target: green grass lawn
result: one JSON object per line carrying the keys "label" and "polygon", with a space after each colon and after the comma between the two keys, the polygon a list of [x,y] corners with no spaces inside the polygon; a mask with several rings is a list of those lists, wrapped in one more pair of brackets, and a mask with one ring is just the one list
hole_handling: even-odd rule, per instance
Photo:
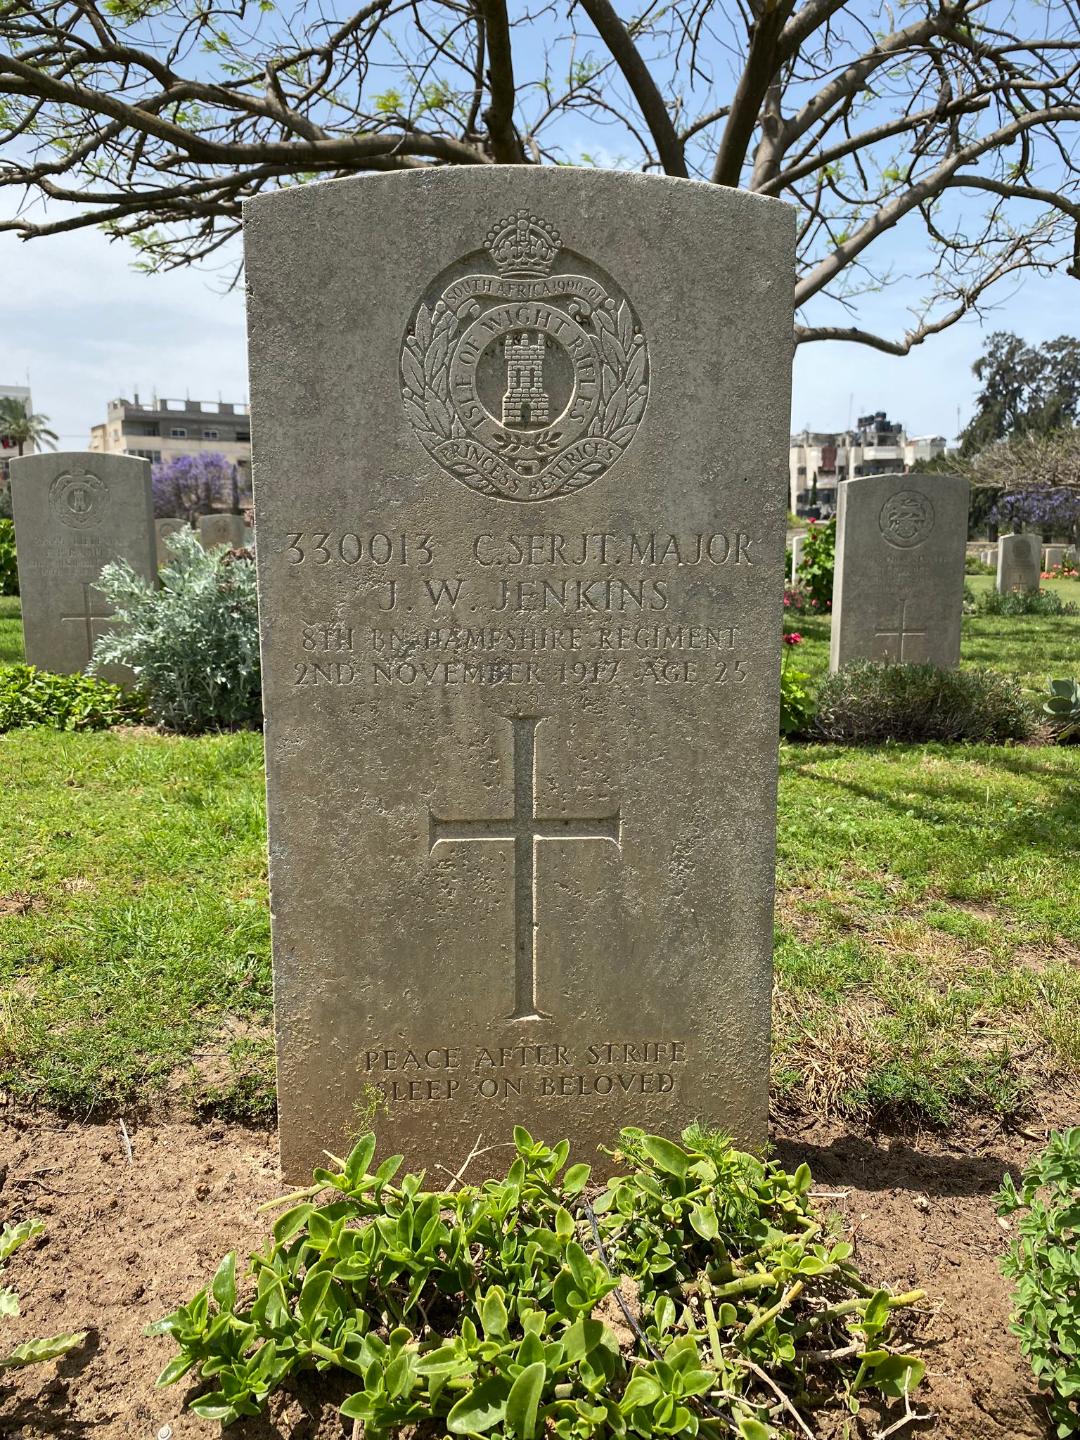
{"label": "green grass lawn", "polygon": [[21,663],[24,657],[20,605],[19,596],[0,596],[0,664]]}
{"label": "green grass lawn", "polygon": [[[1080,874],[1074,843],[1080,828],[1080,748],[882,747],[868,750],[786,744],[781,747],[774,1078],[777,1095],[812,1109],[944,1124],[963,1108],[1008,1114],[1033,1090],[1080,1072]],[[187,739],[134,730],[81,735],[26,730],[0,735],[0,835],[0,1089],[83,1116],[166,1100],[243,1117],[266,1118],[273,1108],[271,1000],[261,738],[254,734]],[[1080,672],[1080,616],[1062,619],[965,621],[965,661],[984,644],[989,658],[1041,689],[1049,670]],[[795,656],[818,672],[827,662],[828,620],[799,621],[808,643]],[[0,603],[0,655],[9,660],[18,640],[10,600]]]}
{"label": "green grass lawn", "polygon": [[[1080,613],[1071,616],[1002,618],[994,616],[965,616],[962,621],[961,661],[962,665],[989,666],[1015,675],[1028,693],[1045,692],[1048,677],[1072,675],[1080,679]],[[788,662],[819,677],[828,670],[830,627],[829,617],[789,616],[786,627],[802,634],[804,642],[790,657]],[[1080,607],[1080,581],[1050,581],[1043,586]],[[968,583],[976,595],[994,588],[992,576],[968,576]]]}

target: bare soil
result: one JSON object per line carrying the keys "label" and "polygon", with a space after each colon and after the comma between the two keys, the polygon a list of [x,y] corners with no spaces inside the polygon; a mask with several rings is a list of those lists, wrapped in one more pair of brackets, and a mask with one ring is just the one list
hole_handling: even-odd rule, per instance
{"label": "bare soil", "polygon": [[[214,1437],[219,1428],[184,1412],[185,1383],[158,1392],[153,1381],[173,1352],[168,1339],[144,1337],[143,1328],[205,1285],[225,1251],[253,1249],[267,1233],[267,1217],[255,1214],[258,1205],[280,1193],[273,1133],[216,1123],[150,1121],[128,1125],[131,1161],[118,1123],[87,1123],[11,1113],[0,1119],[0,1219],[43,1218],[48,1232],[14,1256],[4,1280],[21,1293],[22,1316],[3,1325],[3,1346],[65,1330],[90,1330],[84,1346],[55,1363],[0,1375],[0,1435],[17,1439],[163,1440]],[[929,1365],[918,1403],[937,1417],[898,1432],[947,1440],[1047,1440],[1051,1433],[1026,1365],[1008,1331],[1009,1296],[996,1264],[1007,1238],[995,1216],[992,1198],[1007,1167],[1017,1171],[1042,1141],[1045,1128],[1076,1122],[1080,1112],[1076,1094],[1047,1096],[1030,1130],[1006,1132],[988,1121],[949,1136],[884,1137],[786,1112],[775,1117],[773,1142],[784,1165],[810,1162],[820,1205],[837,1209],[867,1276],[899,1290],[923,1288],[929,1298],[915,1322],[912,1340]],[[335,1410],[345,1393],[318,1377],[305,1378],[293,1391],[278,1395],[266,1420],[240,1422],[229,1431],[231,1440],[337,1440],[349,1432]]]}

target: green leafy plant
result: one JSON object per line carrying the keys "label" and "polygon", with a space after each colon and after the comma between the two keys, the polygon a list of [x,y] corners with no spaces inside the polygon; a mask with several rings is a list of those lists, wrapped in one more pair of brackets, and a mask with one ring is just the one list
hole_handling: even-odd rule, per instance
{"label": "green leafy plant", "polygon": [[549,1148],[519,1127],[514,1130],[515,1156],[504,1179],[425,1192],[422,1173],[396,1179],[403,1157],[391,1156],[373,1169],[376,1138],[365,1134],[347,1159],[315,1171],[313,1186],[285,1197],[269,1243],[251,1257],[248,1282],[241,1288],[234,1254],[226,1255],[209,1287],[151,1328],[179,1346],[158,1382],[169,1385],[194,1371],[210,1387],[190,1404],[196,1414],[225,1423],[258,1413],[275,1387],[296,1370],[344,1371],[356,1384],[341,1410],[375,1440],[433,1420],[437,1434],[587,1440],[591,1437],[734,1436],[757,1440],[788,1435],[798,1405],[858,1410],[864,1393],[905,1399],[923,1375],[922,1361],[888,1344],[893,1310],[921,1299],[921,1291],[897,1297],[863,1283],[844,1244],[811,1211],[807,1166],[793,1174],[734,1149],[725,1138],[693,1128],[676,1142],[635,1129],[622,1130],[615,1158],[625,1169],[598,1194],[588,1191],[589,1166],[567,1165],[569,1142]]}
{"label": "green leafy plant", "polygon": [[20,664],[0,667],[0,732],[26,726],[43,726],[60,730],[96,730],[137,722],[145,717],[145,705],[140,696],[114,684],[82,674],[61,675]]}
{"label": "green leafy plant", "polygon": [[805,733],[810,727],[814,712],[814,704],[810,687],[810,674],[790,665],[790,657],[793,649],[802,643],[802,635],[796,631],[783,634],[783,653],[781,675],[781,697],[780,732],[782,736],[793,736]]}
{"label": "green leafy plant", "polygon": [[836,522],[835,518],[822,522],[811,521],[805,537],[800,564],[796,576],[797,585],[808,595],[812,609],[822,613],[831,611],[835,561]]}
{"label": "green leafy plant", "polygon": [[1020,588],[1003,592],[991,589],[980,596],[977,603],[977,613],[985,615],[1012,618],[1026,616],[1050,616],[1073,615],[1080,613],[1080,608],[1074,602],[1062,600],[1056,592],[1044,589],[1028,591]]}
{"label": "green leafy plant", "polygon": [[15,542],[14,526],[11,519],[0,518],[0,595],[19,595],[19,586]]}
{"label": "green leafy plant", "polygon": [[1042,712],[1049,716],[1059,743],[1067,743],[1080,737],[1080,683],[1070,678],[1052,679],[1048,681],[1049,699],[1043,703]]}
{"label": "green leafy plant", "polygon": [[944,670],[930,665],[899,665],[860,660],[825,677],[818,690],[815,731],[818,737],[841,743],[863,744],[891,740],[911,742],[940,741],[995,743],[1027,740],[1036,729],[1036,717],[1018,685],[995,669]]}
{"label": "green leafy plant", "polygon": [[[24,1367],[57,1358],[77,1347],[85,1340],[87,1332],[75,1332],[42,1339],[31,1340],[17,1346],[6,1355],[0,1354],[0,1369]],[[44,1232],[44,1224],[38,1219],[29,1219],[16,1223],[6,1221],[0,1231],[0,1277],[11,1255],[21,1246]],[[19,1313],[19,1296],[12,1288],[0,1287],[0,1319],[17,1317]]]}
{"label": "green leafy plant", "polygon": [[114,606],[115,618],[109,631],[98,639],[90,670],[110,662],[126,665],[134,672],[153,718],[170,729],[186,732],[236,728],[257,723],[262,712],[255,571],[250,558],[237,557],[222,549],[206,552],[190,528],[170,534],[165,543],[172,561],[160,574],[161,589],[149,584],[124,563],[106,565],[96,586]]}
{"label": "green leafy plant", "polygon": [[1048,1408],[1060,1440],[1080,1434],[1080,1126],[1051,1135],[1048,1146],[1024,1170],[1019,1192],[1011,1176],[1007,1174],[997,1197],[998,1215],[1016,1218],[1017,1235],[1001,1263],[1005,1276],[1015,1282],[1012,1332],[1016,1335],[1040,1386],[1049,1391]]}
{"label": "green leafy plant", "polygon": [[965,555],[965,575],[990,575],[995,573],[996,566],[983,561],[977,554],[969,553]]}

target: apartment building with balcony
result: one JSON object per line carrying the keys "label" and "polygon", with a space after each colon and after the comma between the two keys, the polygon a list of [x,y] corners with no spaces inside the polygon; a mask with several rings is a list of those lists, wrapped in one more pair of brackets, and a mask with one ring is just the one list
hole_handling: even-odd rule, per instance
{"label": "apartment building with balcony", "polygon": [[237,467],[240,493],[250,494],[251,458],[250,419],[248,405],[152,397],[151,405],[142,404],[137,392],[132,400],[121,398],[108,402],[106,422],[91,427],[90,451],[139,456],[156,463],[166,462],[176,456],[217,452]]}
{"label": "apartment building with balcony", "polygon": [[930,460],[946,452],[946,442],[943,436],[908,436],[902,424],[890,421],[884,411],[859,418],[855,429],[843,432],[803,432],[791,435],[789,455],[789,508],[800,517],[827,518],[835,513],[838,487],[845,480],[859,476],[907,472],[920,460]]}

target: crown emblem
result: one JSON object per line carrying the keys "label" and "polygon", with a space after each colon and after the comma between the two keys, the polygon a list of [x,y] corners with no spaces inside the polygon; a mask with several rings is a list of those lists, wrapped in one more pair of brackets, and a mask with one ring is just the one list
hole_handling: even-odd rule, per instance
{"label": "crown emblem", "polygon": [[545,221],[523,209],[500,221],[488,232],[484,244],[499,272],[508,277],[538,277],[548,274],[561,246],[561,239],[557,230]]}

